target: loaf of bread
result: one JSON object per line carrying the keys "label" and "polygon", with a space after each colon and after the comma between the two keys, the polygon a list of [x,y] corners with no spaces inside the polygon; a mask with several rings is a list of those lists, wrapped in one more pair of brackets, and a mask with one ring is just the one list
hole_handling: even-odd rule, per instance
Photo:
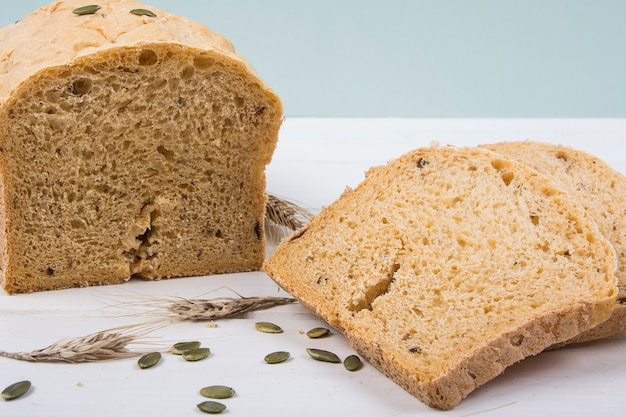
{"label": "loaf of bread", "polygon": [[80,0],[54,1],[0,31],[0,170],[1,180],[0,219],[0,274],[7,294],[123,282],[133,276],[150,279],[241,271],[259,270],[264,258],[265,167],[271,160],[283,115],[279,98],[223,37],[194,22],[130,0],[99,0],[97,7]]}
{"label": "loaf of bread", "polygon": [[474,389],[500,374],[508,366],[595,326],[610,317],[617,295],[615,251],[581,205],[547,178],[520,163],[493,152],[476,148],[433,147],[415,150],[382,167],[372,168],[358,187],[344,192],[339,199],[319,213],[309,224],[283,241],[263,266],[268,275],[310,309],[344,334],[355,350],[393,380],[431,407],[449,410]]}
{"label": "loaf of bread", "polygon": [[577,336],[568,342],[582,342],[610,336],[626,329],[626,266],[626,178],[600,159],[586,152],[565,146],[529,141],[520,142],[503,142],[481,146],[519,161],[537,170],[548,177],[578,200],[597,223],[600,231],[614,246],[617,256],[617,268],[615,274],[617,278],[619,291],[617,303],[610,318],[596,327]]}

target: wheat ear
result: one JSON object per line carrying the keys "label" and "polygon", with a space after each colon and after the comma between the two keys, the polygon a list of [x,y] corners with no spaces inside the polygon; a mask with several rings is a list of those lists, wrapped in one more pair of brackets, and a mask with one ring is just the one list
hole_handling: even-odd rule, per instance
{"label": "wheat ear", "polygon": [[231,318],[252,311],[295,302],[296,300],[292,298],[276,297],[248,297],[244,298],[225,298],[203,299],[181,299],[173,300],[164,306],[166,310],[180,320],[204,321],[228,318]]}
{"label": "wheat ear", "polygon": [[139,356],[141,352],[129,350],[127,346],[133,343],[139,343],[140,338],[155,330],[166,326],[170,323],[162,321],[119,327],[106,330],[80,337],[61,340],[41,349],[30,352],[19,352],[13,353],[0,351],[0,356],[13,359],[32,362],[57,362],[76,363],[104,361]]}
{"label": "wheat ear", "polygon": [[228,297],[207,299],[201,298],[165,297],[161,298],[149,297],[147,301],[130,303],[125,303],[125,307],[143,310],[139,315],[155,317],[163,320],[178,321],[207,321],[231,318],[253,311],[296,302],[294,298],[261,296],[255,297],[244,297],[232,298]]}
{"label": "wheat ear", "polygon": [[313,216],[311,212],[293,202],[276,196],[271,194],[267,194],[265,225],[267,239],[272,243],[277,244],[283,238],[287,236],[292,232],[298,230],[308,223]]}

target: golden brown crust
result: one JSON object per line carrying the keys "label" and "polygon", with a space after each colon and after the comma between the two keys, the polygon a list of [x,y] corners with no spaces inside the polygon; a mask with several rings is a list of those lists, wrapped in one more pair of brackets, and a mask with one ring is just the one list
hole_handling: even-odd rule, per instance
{"label": "golden brown crust", "polygon": [[[75,59],[114,48],[140,46],[153,43],[171,43],[213,52],[224,56],[224,61],[240,65],[245,71],[255,76],[260,87],[272,91],[258,76],[250,64],[236,52],[232,44],[219,34],[193,21],[132,0],[107,0],[97,2],[102,8],[93,15],[78,16],[71,11],[86,4],[81,0],[66,0],[53,2],[35,11],[19,21],[0,30],[0,102],[6,100],[20,83],[40,70],[59,65],[71,64]],[[134,15],[128,12],[139,8],[149,9],[155,13],[156,17]]]}
{"label": "golden brown crust", "polygon": [[610,244],[600,235],[593,220],[575,200],[543,176],[521,164],[485,150],[449,147],[420,149],[403,156],[385,166],[371,169],[358,187],[348,191],[313,219],[306,228],[285,239],[263,266],[266,272],[283,288],[345,335],[353,347],[376,367],[428,405],[449,410],[475,388],[500,374],[507,366],[596,325],[609,318],[616,298],[615,254]]}

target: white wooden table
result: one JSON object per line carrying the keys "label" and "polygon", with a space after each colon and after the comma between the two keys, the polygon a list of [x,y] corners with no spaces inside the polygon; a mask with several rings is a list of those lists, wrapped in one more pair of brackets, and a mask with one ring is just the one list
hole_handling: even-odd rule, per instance
{"label": "white wooden table", "polygon": [[[139,351],[165,350],[176,341],[198,340],[213,351],[210,357],[197,363],[185,362],[180,357],[165,353],[159,366],[140,371],[134,359],[76,365],[22,362],[0,357],[0,389],[23,378],[32,381],[33,387],[27,395],[13,402],[0,401],[0,416],[185,416],[202,415],[195,405],[205,399],[197,392],[204,386],[219,384],[233,387],[238,395],[222,401],[228,408],[224,415],[241,416],[411,416],[444,415],[439,411],[428,408],[367,364],[352,374],[339,365],[316,362],[305,353],[307,346],[330,350],[344,357],[354,352],[336,331],[328,339],[312,340],[303,335],[308,329],[325,324],[297,303],[248,314],[238,318],[215,322],[217,328],[201,322],[172,324],[143,338],[149,344],[132,346]],[[369,166],[381,164],[415,148],[437,142],[443,144],[468,145],[505,140],[529,139],[570,145],[594,153],[626,175],[626,120],[533,120],[315,119],[293,119],[286,119],[275,156],[267,171],[269,192],[289,198],[315,210],[334,201],[347,186],[357,186]],[[122,285],[9,296],[0,293],[0,351],[28,351],[41,348],[63,338],[76,337],[119,326],[151,320],[129,304],[160,297],[206,298],[242,295],[287,296],[265,274],[258,272],[149,282],[132,281]],[[445,416],[589,416],[622,416],[626,414],[626,335],[620,334],[605,340],[543,353],[511,367],[501,376],[477,390]],[[254,322],[271,320],[285,329],[283,334],[266,334],[255,331]],[[278,350],[290,351],[292,357],[284,364],[268,365],[262,360],[266,354]]]}

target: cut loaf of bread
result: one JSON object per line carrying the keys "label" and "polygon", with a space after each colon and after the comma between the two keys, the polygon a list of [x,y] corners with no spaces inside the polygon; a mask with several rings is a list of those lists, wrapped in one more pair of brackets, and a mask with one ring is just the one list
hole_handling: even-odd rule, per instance
{"label": "cut loaf of bread", "polygon": [[271,161],[283,113],[279,98],[223,37],[196,23],[129,0],[99,0],[100,9],[90,14],[74,13],[85,1],[70,0],[53,2],[0,31],[0,174],[2,178],[0,217],[0,268],[5,291],[14,293],[123,282],[133,276],[152,279],[260,269],[264,258],[265,166]]}
{"label": "cut loaf of bread", "polygon": [[346,191],[302,229],[283,241],[263,266],[268,275],[310,309],[344,334],[355,350],[392,379],[429,406],[449,410],[474,389],[500,374],[509,365],[572,337],[608,319],[616,301],[615,252],[579,203],[547,178],[524,165],[484,149],[439,147],[419,149],[381,167],[372,168],[358,187]]}
{"label": "cut loaf of bread", "polygon": [[617,302],[610,319],[590,330],[582,333],[568,342],[573,343],[588,341],[606,337],[626,330],[626,178],[599,158],[583,151],[564,146],[530,141],[503,142],[481,146],[521,162],[537,170],[548,177],[578,200],[597,223],[600,231],[614,246],[617,256],[617,268],[615,274],[617,278],[619,291]]}

